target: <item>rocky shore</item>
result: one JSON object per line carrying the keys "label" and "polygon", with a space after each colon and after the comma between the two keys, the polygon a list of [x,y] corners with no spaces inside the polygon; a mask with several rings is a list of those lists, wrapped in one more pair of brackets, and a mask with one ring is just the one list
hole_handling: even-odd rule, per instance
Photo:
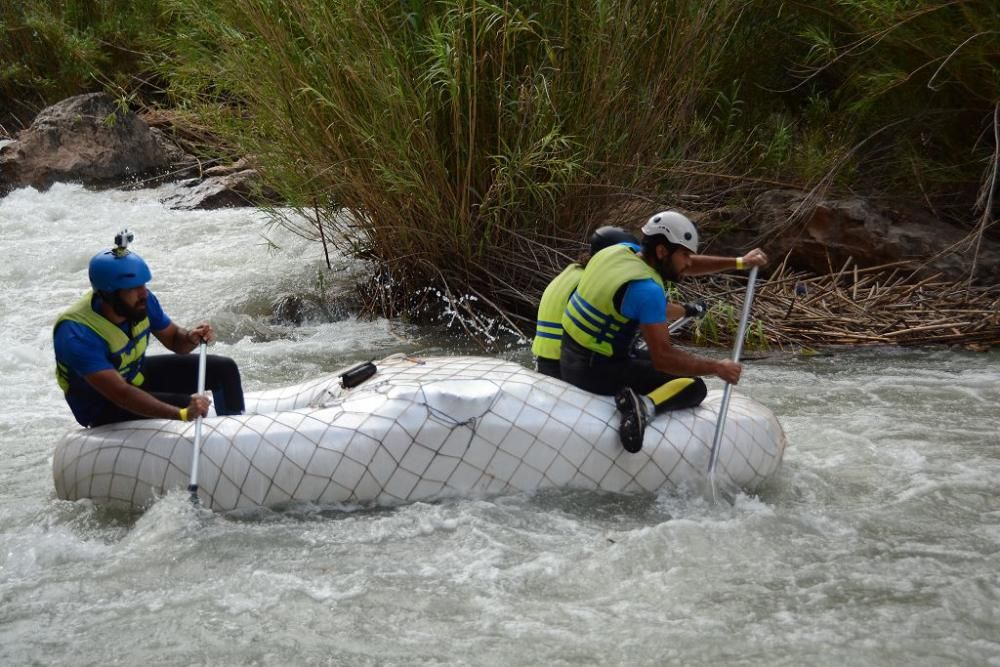
{"label": "rocky shore", "polygon": [[134,112],[121,108],[113,98],[103,92],[72,97],[42,110],[31,124],[0,149],[0,197],[19,187],[33,187],[42,191],[57,182],[73,182],[97,189],[151,187],[167,182],[177,183],[176,192],[163,200],[166,205],[176,209],[212,209],[225,207],[254,205],[264,196],[259,173],[243,159],[229,164],[206,164],[185,150],[159,129],[152,127]]}

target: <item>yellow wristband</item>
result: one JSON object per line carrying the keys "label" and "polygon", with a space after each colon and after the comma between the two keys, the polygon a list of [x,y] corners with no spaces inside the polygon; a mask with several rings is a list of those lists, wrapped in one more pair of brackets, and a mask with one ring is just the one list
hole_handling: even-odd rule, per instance
{"label": "yellow wristband", "polygon": [[179,409],[179,417],[180,421],[184,422],[188,422],[188,408],[184,407]]}
{"label": "yellow wristband", "polygon": [[743,258],[741,257],[736,257],[735,259],[736,265],[736,269],[738,270],[742,270],[745,268],[745,264]]}

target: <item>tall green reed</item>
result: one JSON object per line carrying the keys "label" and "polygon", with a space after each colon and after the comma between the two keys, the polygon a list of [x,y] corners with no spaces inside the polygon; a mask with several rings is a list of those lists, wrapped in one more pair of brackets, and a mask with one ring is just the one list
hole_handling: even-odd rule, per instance
{"label": "tall green reed", "polygon": [[[405,285],[435,284],[454,294],[468,294],[530,319],[534,299],[554,266],[596,225],[611,220],[635,225],[654,205],[670,166],[687,158],[685,142],[698,105],[726,47],[726,30],[745,3],[729,0],[695,1],[493,2],[462,0],[447,2],[332,2],[313,0],[211,2],[172,0],[169,7],[198,29],[177,47],[180,58],[174,70],[180,96],[212,104],[235,98],[251,120],[230,125],[240,144],[259,157],[270,181],[294,205],[350,251],[381,258],[390,274]],[[638,196],[647,200],[632,211],[622,207]]]}
{"label": "tall green reed", "polygon": [[0,4],[0,122],[5,115],[19,125],[26,125],[40,108],[74,94],[109,89],[124,97],[139,88],[156,89],[150,78],[154,38],[171,29],[156,0],[125,2],[121,0],[9,0]]}
{"label": "tall green reed", "polygon": [[[842,0],[834,3],[783,2],[777,17],[774,3],[758,0],[753,12],[774,17],[775,26],[789,35],[784,44],[775,45],[781,60],[781,68],[766,67],[756,73],[758,82],[787,109],[795,111],[803,137],[812,137],[811,145],[827,147],[827,152],[853,152],[843,185],[869,191],[917,197],[940,212],[952,211],[952,219],[969,222],[975,216],[969,191],[977,188],[997,163],[994,114],[1000,104],[1000,4],[983,0]],[[768,71],[784,71],[784,80],[767,84],[761,75]],[[793,154],[788,165],[801,173]]]}

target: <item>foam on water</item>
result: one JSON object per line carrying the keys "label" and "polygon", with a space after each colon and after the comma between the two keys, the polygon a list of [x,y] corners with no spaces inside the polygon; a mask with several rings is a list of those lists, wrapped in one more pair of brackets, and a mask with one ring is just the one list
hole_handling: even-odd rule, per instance
{"label": "foam on water", "polygon": [[[697,495],[633,497],[571,492],[420,503],[389,510],[301,505],[224,517],[196,510],[183,492],[170,493],[141,515],[119,515],[54,499],[50,457],[54,442],[74,424],[52,379],[51,323],[86,287],[86,261],[125,224],[136,233],[135,249],[153,266],[153,287],[169,314],[183,325],[209,318],[221,332],[216,351],[236,358],[250,389],[289,385],[358,360],[445,343],[399,322],[347,320],[291,326],[268,321],[273,295],[311,289],[323,263],[321,247],[269,226],[261,215],[245,210],[182,212],[164,210],[155,191],[97,193],[59,184],[46,194],[22,189],[0,200],[0,321],[6,333],[0,352],[0,645],[0,664],[785,664],[1000,664],[1000,495],[995,490],[1000,471],[1000,354],[879,350],[803,358],[775,357],[748,364],[740,389],[776,411],[790,442],[781,475],[757,497],[738,496],[733,505],[716,505]],[[345,277],[357,267],[335,257]]]}

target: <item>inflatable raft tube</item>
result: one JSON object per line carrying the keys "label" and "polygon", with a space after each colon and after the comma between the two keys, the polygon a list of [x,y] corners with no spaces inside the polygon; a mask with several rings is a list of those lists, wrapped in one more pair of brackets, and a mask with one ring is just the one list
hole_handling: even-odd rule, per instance
{"label": "inflatable raft tube", "polygon": [[[292,503],[390,505],[452,497],[478,497],[551,488],[589,489],[623,493],[652,492],[704,484],[722,391],[712,391],[700,407],[659,415],[648,425],[642,451],[633,455],[622,450],[617,433],[619,417],[612,398],[595,395],[505,360],[475,357],[412,358],[398,354],[377,362],[377,372],[354,387],[344,388],[339,372],[290,387],[247,394],[247,415],[204,418],[198,484],[201,504],[219,512],[255,507],[279,507]],[[57,497],[68,500],[88,498],[98,504],[143,508],[169,490],[188,486],[195,424],[166,420],[141,420],[69,432],[56,447],[52,466]],[[786,442],[783,430],[771,411],[743,395],[732,395],[715,478],[721,489],[753,491],[778,471]]]}

